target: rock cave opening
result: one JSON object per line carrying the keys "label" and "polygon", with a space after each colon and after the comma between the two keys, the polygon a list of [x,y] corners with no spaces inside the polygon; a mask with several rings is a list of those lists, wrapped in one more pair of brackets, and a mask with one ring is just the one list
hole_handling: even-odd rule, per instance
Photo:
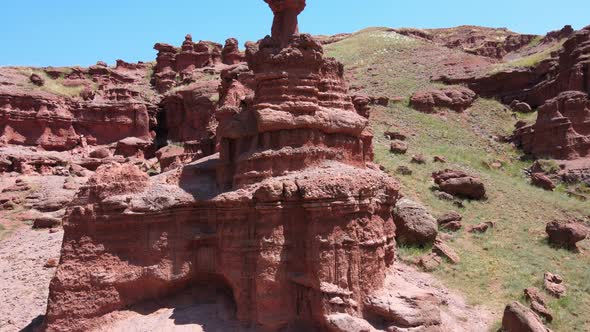
{"label": "rock cave opening", "polygon": [[153,327],[167,327],[174,330],[181,328],[199,331],[199,327],[203,331],[248,331],[246,327],[237,319],[237,306],[232,288],[222,276],[214,274],[199,274],[186,285],[172,292],[166,296],[144,301],[129,307],[126,319],[120,319],[116,325],[110,327],[109,331],[126,331],[130,328],[135,329],[140,325],[149,330]]}
{"label": "rock cave opening", "polygon": [[168,146],[168,138],[167,117],[166,112],[164,108],[159,108],[157,115],[157,124],[155,130],[156,135],[154,141],[156,151],[163,147]]}

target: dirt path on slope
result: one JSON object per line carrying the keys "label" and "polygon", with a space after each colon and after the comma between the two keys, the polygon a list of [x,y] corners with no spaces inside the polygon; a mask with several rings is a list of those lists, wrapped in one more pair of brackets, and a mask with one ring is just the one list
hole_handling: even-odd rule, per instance
{"label": "dirt path on slope", "polygon": [[48,230],[35,231],[27,227],[22,227],[15,230],[5,239],[0,242],[0,332],[6,332],[19,331],[31,324],[40,323],[40,316],[45,315],[49,287],[49,283],[55,272],[55,268],[44,268],[48,260],[53,258],[59,261],[60,251],[63,235],[63,230],[51,234]]}

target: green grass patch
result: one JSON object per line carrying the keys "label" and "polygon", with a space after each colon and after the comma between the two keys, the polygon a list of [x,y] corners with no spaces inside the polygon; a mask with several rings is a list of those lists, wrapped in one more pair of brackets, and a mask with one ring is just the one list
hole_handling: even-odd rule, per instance
{"label": "green grass patch", "polygon": [[31,88],[37,89],[54,94],[62,96],[71,97],[78,97],[85,87],[84,85],[72,86],[68,86],[64,85],[64,76],[68,72],[64,68],[64,73],[59,77],[55,79],[51,77],[41,69],[31,68],[22,68],[21,72],[28,77],[29,77],[34,73],[40,76],[44,80],[44,84],[40,87],[38,87],[29,82],[27,85]]}

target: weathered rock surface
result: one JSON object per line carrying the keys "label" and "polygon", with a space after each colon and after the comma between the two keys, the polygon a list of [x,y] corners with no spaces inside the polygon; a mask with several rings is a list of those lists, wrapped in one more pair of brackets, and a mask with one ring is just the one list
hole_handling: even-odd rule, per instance
{"label": "weathered rock surface", "polygon": [[[222,106],[216,115],[219,122],[217,132],[220,152],[151,178],[131,166],[103,166],[80,192],[73,207],[69,209],[64,222],[65,235],[60,264],[50,287],[46,324],[47,330],[79,330],[91,328],[102,315],[147,300],[176,294],[197,282],[214,284],[230,293],[240,322],[275,332],[294,323],[309,328],[329,329],[370,328],[363,320],[365,299],[384,285],[386,268],[393,263],[395,247],[395,226],[391,212],[399,198],[400,184],[375,167],[368,167],[372,159],[372,139],[367,120],[355,111],[344,80],[342,65],[332,59],[324,59],[321,45],[310,36],[297,34],[296,18],[306,1],[268,1],[275,14],[274,36],[247,45],[248,70],[226,77]],[[187,38],[182,51],[189,53],[195,46]],[[248,97],[249,85],[253,91],[253,97]],[[247,77],[256,83],[250,86]]]}
{"label": "weathered rock surface", "polygon": [[134,137],[150,139],[150,111],[152,106],[138,100],[128,100],[120,101],[114,100],[100,101],[75,101],[40,91],[26,91],[10,88],[0,88],[0,142],[7,144],[38,146],[48,150],[70,150],[82,144],[83,139],[92,144],[104,145],[112,143],[127,137]]}
{"label": "weathered rock surface", "polygon": [[534,124],[517,128],[514,133],[512,141],[525,152],[534,156],[568,160],[586,157],[590,155],[590,100],[585,92],[568,91],[560,94],[555,98],[548,101],[538,109],[538,117]]}
{"label": "weathered rock surface", "polygon": [[506,332],[549,332],[550,330],[545,326],[541,320],[535,313],[518,302],[514,302],[506,306],[502,322],[502,330]]}
{"label": "weathered rock surface", "polygon": [[425,207],[407,198],[403,198],[397,202],[394,212],[394,219],[396,226],[396,237],[399,243],[414,245],[422,245],[434,242],[438,232],[436,219],[429,213]]}
{"label": "weathered rock surface", "polygon": [[413,94],[410,100],[410,105],[418,111],[429,113],[434,112],[440,108],[447,108],[458,112],[462,112],[471,106],[477,97],[476,93],[467,88],[458,86],[456,87],[446,87],[438,89],[419,91]]}
{"label": "weathered rock surface", "polygon": [[486,191],[483,182],[477,177],[458,170],[445,169],[441,171],[435,172],[432,175],[436,184],[438,185],[441,190],[454,196],[458,196],[473,199],[481,199],[485,198]]}
{"label": "weathered rock surface", "polygon": [[585,239],[588,235],[588,229],[580,223],[574,222],[569,222],[551,221],[546,226],[546,232],[548,236],[549,243],[566,248],[574,250],[577,243]]}

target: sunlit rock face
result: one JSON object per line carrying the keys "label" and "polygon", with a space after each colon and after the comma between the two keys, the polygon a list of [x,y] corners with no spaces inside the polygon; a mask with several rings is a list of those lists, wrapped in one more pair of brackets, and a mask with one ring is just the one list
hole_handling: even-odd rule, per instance
{"label": "sunlit rock face", "polygon": [[80,190],[75,207],[69,209],[64,226],[65,233],[60,264],[51,285],[45,329],[55,331],[83,330],[94,326],[102,315],[147,300],[174,295],[198,283],[204,282],[224,288],[234,301],[237,317],[244,325],[274,332],[294,326],[309,330],[328,330],[332,315],[339,313],[362,319],[370,295],[383,286],[386,269],[393,263],[395,250],[395,226],[391,212],[400,197],[400,185],[372,164],[372,139],[366,118],[356,113],[343,78],[343,66],[333,59],[324,58],[321,45],[308,35],[300,35],[292,24],[305,5],[305,1],[268,1],[275,14],[275,24],[288,26],[290,33],[273,32],[273,36],[247,45],[248,68],[237,67],[223,71],[217,132],[220,152],[150,179],[127,167],[100,169],[88,185]]}

